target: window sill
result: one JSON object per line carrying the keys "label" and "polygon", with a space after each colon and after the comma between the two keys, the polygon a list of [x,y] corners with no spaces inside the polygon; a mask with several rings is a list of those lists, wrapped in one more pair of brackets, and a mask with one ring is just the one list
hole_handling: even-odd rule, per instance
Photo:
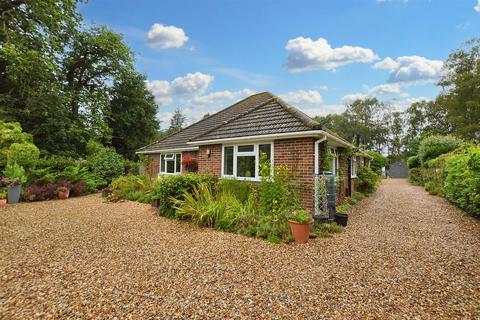
{"label": "window sill", "polygon": [[256,178],[252,177],[253,178],[243,177],[239,177],[223,175],[222,174],[221,178],[226,179],[234,179],[240,181],[247,181],[260,182],[261,180],[260,178]]}

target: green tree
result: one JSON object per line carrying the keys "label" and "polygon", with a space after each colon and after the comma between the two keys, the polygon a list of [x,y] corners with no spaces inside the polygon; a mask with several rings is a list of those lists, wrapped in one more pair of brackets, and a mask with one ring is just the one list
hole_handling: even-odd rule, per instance
{"label": "green tree", "polygon": [[480,39],[473,39],[465,43],[464,47],[457,50],[450,54],[444,66],[446,72],[439,83],[443,88],[444,91],[438,96],[436,101],[446,113],[448,121],[451,124],[454,134],[467,139],[480,139],[480,43]]}
{"label": "green tree", "polygon": [[168,133],[170,134],[178,131],[182,129],[184,125],[186,118],[187,117],[183,114],[183,110],[180,108],[176,108],[174,112],[174,114],[170,120],[170,126],[168,129]]}
{"label": "green tree", "polygon": [[156,137],[159,127],[159,123],[156,118],[157,110],[157,106],[154,100],[154,96],[147,90],[145,83],[145,77],[135,71],[131,70],[123,72],[119,78],[114,83],[112,90],[112,99],[110,102],[110,109],[109,126],[112,131],[112,145],[117,152],[130,159],[134,158],[136,149],[153,141]]}
{"label": "green tree", "polygon": [[67,52],[64,60],[65,88],[68,98],[68,107],[71,120],[83,135],[77,136],[77,149],[83,151],[87,140],[92,139],[105,143],[109,143],[111,138],[111,132],[106,121],[109,115],[109,84],[121,75],[121,71],[132,69],[133,55],[129,48],[123,43],[121,36],[104,27],[94,27],[84,31],[79,31],[74,34],[71,49]]}

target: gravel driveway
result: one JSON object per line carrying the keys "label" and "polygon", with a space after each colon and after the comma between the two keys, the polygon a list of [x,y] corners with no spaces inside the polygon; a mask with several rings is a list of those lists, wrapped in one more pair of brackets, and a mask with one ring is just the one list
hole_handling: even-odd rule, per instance
{"label": "gravel driveway", "polygon": [[385,180],[378,191],[355,208],[344,232],[332,238],[315,239],[306,245],[274,245],[267,242],[238,235],[197,228],[188,224],[158,217],[149,206],[131,202],[106,204],[96,195],[62,201],[51,201],[16,205],[0,210],[0,319],[62,318],[177,319],[275,318],[290,319],[367,319],[371,318],[394,319],[412,318],[425,319],[480,318],[480,223],[451,205],[444,199],[426,194],[421,188],[412,186],[403,180]]}

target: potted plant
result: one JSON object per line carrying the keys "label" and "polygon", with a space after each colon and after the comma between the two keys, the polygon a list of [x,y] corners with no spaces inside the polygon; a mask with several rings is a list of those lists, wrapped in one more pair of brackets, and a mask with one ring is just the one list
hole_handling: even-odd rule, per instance
{"label": "potted plant", "polygon": [[334,215],[334,221],[340,225],[345,226],[347,226],[348,218],[348,211],[350,210],[351,206],[348,204],[342,204],[336,208],[336,211]]}
{"label": "potted plant", "polygon": [[309,239],[310,232],[310,228],[313,223],[313,219],[311,217],[306,211],[302,210],[298,210],[296,211],[292,211],[288,217],[288,220],[295,243],[307,243]]}
{"label": "potted plant", "polygon": [[72,185],[69,181],[63,180],[61,180],[57,182],[58,187],[57,190],[57,194],[58,198],[63,200],[69,198],[70,190],[72,186]]}
{"label": "potted plant", "polygon": [[11,164],[7,164],[7,165],[4,171],[5,178],[2,179],[3,184],[7,186],[8,194],[7,199],[8,197],[8,203],[14,204],[19,202],[20,197],[22,188],[22,184],[26,183],[27,179],[24,168],[15,163]]}
{"label": "potted plant", "polygon": [[57,188],[58,198],[64,200],[69,198],[70,189],[64,186],[61,186]]}
{"label": "potted plant", "polygon": [[6,192],[5,188],[0,188],[0,207],[5,207],[7,203],[6,196],[7,198],[7,190]]}

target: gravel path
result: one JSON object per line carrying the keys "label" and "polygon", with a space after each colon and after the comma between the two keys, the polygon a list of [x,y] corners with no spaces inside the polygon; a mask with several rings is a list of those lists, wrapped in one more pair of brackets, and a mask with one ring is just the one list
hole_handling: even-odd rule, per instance
{"label": "gravel path", "polygon": [[403,180],[385,180],[378,191],[356,207],[344,232],[330,239],[315,239],[306,245],[273,245],[263,241],[232,234],[197,228],[188,224],[157,217],[149,206],[131,202],[111,204],[103,203],[98,195],[66,200],[21,204],[0,209],[0,319],[66,318],[173,319],[279,318],[286,319],[408,319],[471,319],[480,318],[480,223],[441,198],[427,195],[421,188],[412,186]]}

